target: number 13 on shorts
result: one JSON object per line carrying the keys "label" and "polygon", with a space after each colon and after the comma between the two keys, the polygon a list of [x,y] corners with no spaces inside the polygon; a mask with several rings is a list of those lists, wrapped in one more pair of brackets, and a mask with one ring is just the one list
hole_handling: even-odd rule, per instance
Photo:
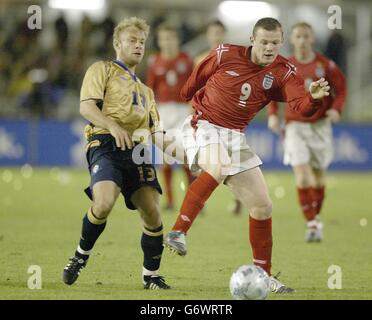
{"label": "number 13 on shorts", "polygon": [[151,182],[155,180],[156,178],[156,176],[155,169],[151,167],[137,167],[139,174],[139,178],[141,182]]}

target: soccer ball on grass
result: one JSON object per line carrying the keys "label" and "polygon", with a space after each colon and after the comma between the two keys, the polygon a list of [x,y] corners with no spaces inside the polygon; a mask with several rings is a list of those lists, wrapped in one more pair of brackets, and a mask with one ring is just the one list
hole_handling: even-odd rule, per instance
{"label": "soccer ball on grass", "polygon": [[232,297],[236,300],[265,300],[270,290],[270,279],[268,275],[261,267],[253,265],[243,265],[238,268],[232,275],[230,279],[230,290]]}

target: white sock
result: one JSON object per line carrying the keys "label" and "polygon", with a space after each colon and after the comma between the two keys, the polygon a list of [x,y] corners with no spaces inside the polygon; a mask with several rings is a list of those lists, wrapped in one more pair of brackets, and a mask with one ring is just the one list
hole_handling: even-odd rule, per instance
{"label": "white sock", "polygon": [[77,252],[83,255],[90,255],[92,251],[93,250],[86,251],[82,249],[81,248],[79,244],[76,250]]}
{"label": "white sock", "polygon": [[153,270],[155,271],[147,270],[147,269],[143,267],[143,270],[142,275],[145,276],[159,275],[158,272],[160,270]]}

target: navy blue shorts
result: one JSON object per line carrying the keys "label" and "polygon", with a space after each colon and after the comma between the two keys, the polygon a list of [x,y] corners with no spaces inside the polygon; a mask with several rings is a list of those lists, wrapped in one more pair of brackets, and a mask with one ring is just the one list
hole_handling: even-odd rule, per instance
{"label": "navy blue shorts", "polygon": [[154,166],[147,161],[142,164],[136,164],[132,158],[132,150],[128,149],[124,151],[116,147],[115,139],[110,134],[103,134],[99,135],[94,135],[89,141],[86,155],[91,179],[90,186],[84,191],[92,201],[92,195],[93,185],[98,182],[108,180],[113,181],[120,188],[125,200],[126,205],[128,209],[135,210],[136,208],[131,201],[131,197],[135,191],[144,186],[148,186],[152,187],[162,194],[162,190],[159,184]]}

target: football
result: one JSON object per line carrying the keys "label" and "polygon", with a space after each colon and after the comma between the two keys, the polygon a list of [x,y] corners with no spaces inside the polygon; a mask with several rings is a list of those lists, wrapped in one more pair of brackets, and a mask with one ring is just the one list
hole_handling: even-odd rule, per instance
{"label": "football", "polygon": [[268,275],[261,267],[253,265],[243,265],[238,268],[232,275],[230,279],[230,290],[232,297],[236,300],[265,300],[270,290],[270,279]]}

